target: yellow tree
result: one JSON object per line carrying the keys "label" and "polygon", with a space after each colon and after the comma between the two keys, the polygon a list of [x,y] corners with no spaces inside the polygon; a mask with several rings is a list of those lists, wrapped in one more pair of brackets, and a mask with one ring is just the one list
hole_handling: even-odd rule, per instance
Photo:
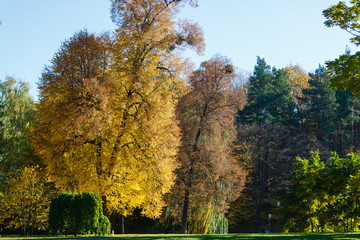
{"label": "yellow tree", "polygon": [[100,37],[84,32],[79,33],[64,43],[59,53],[55,55],[51,66],[44,71],[40,85],[41,99],[38,110],[38,118],[33,136],[33,141],[37,152],[44,161],[49,179],[54,182],[58,189],[75,192],[89,190],[103,195],[108,210],[118,212],[124,215],[131,213],[135,207],[142,207],[144,215],[151,217],[158,216],[164,203],[162,197],[171,188],[174,178],[173,172],[176,166],[175,158],[180,139],[175,114],[176,99],[183,94],[188,63],[179,57],[179,51],[188,45],[201,52],[203,48],[202,32],[196,26],[185,21],[179,23],[175,22],[175,15],[182,4],[181,1],[147,0],[137,1],[112,1],[112,19],[119,27],[113,38]]}
{"label": "yellow tree", "polygon": [[37,107],[37,116],[32,135],[32,141],[36,152],[46,166],[46,171],[49,181],[54,182],[59,191],[83,191],[90,190],[98,193],[104,183],[98,180],[103,179],[103,162],[99,151],[111,127],[112,117],[111,113],[108,109],[111,84],[106,75],[109,51],[107,38],[90,34],[85,31],[80,31],[71,38],[63,43],[58,53],[56,53],[50,65],[43,71],[39,86],[40,90],[40,101]]}
{"label": "yellow tree", "polygon": [[23,228],[25,234],[27,234],[29,229],[34,230],[34,229],[45,230],[47,226],[47,221],[50,201],[49,192],[46,188],[43,179],[38,171],[38,167],[25,167],[21,173],[20,176],[12,178],[8,188],[5,192],[0,208],[0,222],[6,226],[14,229]]}
{"label": "yellow tree", "polygon": [[310,78],[309,76],[301,66],[297,65],[289,65],[284,69],[288,75],[288,81],[292,88],[292,93],[294,97],[297,104],[300,104],[301,100],[300,100],[303,96],[302,90],[305,89],[309,88],[309,83],[308,83]]}
{"label": "yellow tree", "polygon": [[187,46],[195,48],[200,54],[204,46],[202,33],[196,24],[192,24],[186,21],[176,22],[176,15],[184,1],[164,0],[133,0],[129,1],[115,0],[112,4],[112,20],[119,25],[113,47],[111,74],[116,86],[116,91],[114,103],[116,107],[116,117],[118,128],[111,154],[110,162],[114,164],[113,185],[117,190],[108,195],[111,209],[123,209],[122,213],[126,214],[137,206],[141,206],[145,215],[150,216],[157,216],[164,205],[162,196],[171,189],[174,179],[173,172],[176,166],[176,159],[177,149],[180,143],[179,130],[175,116],[175,109],[177,98],[183,94],[187,69],[190,65],[179,56],[180,51]]}

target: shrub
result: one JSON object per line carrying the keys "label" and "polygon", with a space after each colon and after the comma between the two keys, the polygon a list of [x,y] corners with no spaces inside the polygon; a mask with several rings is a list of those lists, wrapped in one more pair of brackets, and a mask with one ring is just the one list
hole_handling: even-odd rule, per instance
{"label": "shrub", "polygon": [[90,192],[85,192],[79,194],[63,193],[53,199],[50,205],[49,222],[49,230],[50,234],[55,235],[68,234],[68,233],[76,235],[79,234],[90,234],[94,233],[98,235],[105,235],[110,234],[110,223],[107,217],[103,215],[102,201],[100,196]]}

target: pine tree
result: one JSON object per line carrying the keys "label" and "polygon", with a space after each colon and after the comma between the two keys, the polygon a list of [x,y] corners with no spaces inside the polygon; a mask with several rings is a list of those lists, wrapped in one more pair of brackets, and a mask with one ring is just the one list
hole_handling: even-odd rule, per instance
{"label": "pine tree", "polygon": [[337,90],[335,93],[336,98],[336,102],[338,105],[336,112],[335,124],[336,128],[335,149],[334,149],[339,155],[343,157],[348,153],[352,151],[356,151],[358,143],[358,128],[360,121],[360,101],[351,93],[347,91],[341,90]]}
{"label": "pine tree", "polygon": [[315,74],[310,74],[311,79],[309,81],[309,89],[303,89],[303,95],[304,95],[302,100],[305,104],[304,110],[301,115],[303,116],[302,123],[302,128],[306,133],[314,135],[330,149],[334,149],[334,140],[336,132],[335,126],[336,110],[338,106],[336,102],[335,91],[329,87],[330,79],[328,75],[325,67],[321,66],[315,71]]}
{"label": "pine tree", "polygon": [[261,122],[267,120],[273,122],[279,122],[287,125],[298,126],[295,117],[295,103],[291,87],[287,79],[286,71],[273,68],[266,64],[265,60],[258,57],[256,66],[255,67],[253,75],[249,78],[248,94],[247,98],[248,102],[243,110],[238,112],[238,121],[246,123],[253,122]]}

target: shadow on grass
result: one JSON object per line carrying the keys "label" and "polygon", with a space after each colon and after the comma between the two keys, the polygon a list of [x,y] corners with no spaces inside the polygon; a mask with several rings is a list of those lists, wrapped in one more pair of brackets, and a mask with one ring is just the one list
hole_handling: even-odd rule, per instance
{"label": "shadow on grass", "polygon": [[140,236],[142,235],[124,237],[118,236],[111,239],[122,240],[138,239],[143,240],[238,240],[274,240],[314,240],[318,239],[341,240],[345,240],[360,239],[360,233],[338,233],[310,234],[306,234],[300,233],[298,234],[238,234],[216,235],[176,235]]}
{"label": "shadow on grass", "polygon": [[83,240],[132,240],[136,239],[143,240],[263,240],[313,240],[321,239],[338,240],[347,240],[360,239],[360,233],[327,233],[319,234],[294,233],[290,234],[238,234],[216,235],[125,235],[127,236],[118,235],[106,237],[43,237],[1,237],[0,240],[10,239],[13,240],[22,240],[20,239],[28,240],[32,239],[51,240],[62,240],[66,239]]}

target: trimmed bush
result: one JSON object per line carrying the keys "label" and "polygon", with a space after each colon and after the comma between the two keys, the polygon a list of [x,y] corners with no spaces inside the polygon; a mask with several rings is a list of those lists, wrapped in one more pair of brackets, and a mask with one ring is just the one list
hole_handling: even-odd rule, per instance
{"label": "trimmed bush", "polygon": [[103,215],[102,202],[101,197],[91,192],[86,192],[78,194],[63,193],[53,199],[52,200],[50,205],[49,222],[49,231],[52,235],[75,234],[73,235],[82,234],[89,234],[106,235],[110,234],[110,223],[107,217]]}

